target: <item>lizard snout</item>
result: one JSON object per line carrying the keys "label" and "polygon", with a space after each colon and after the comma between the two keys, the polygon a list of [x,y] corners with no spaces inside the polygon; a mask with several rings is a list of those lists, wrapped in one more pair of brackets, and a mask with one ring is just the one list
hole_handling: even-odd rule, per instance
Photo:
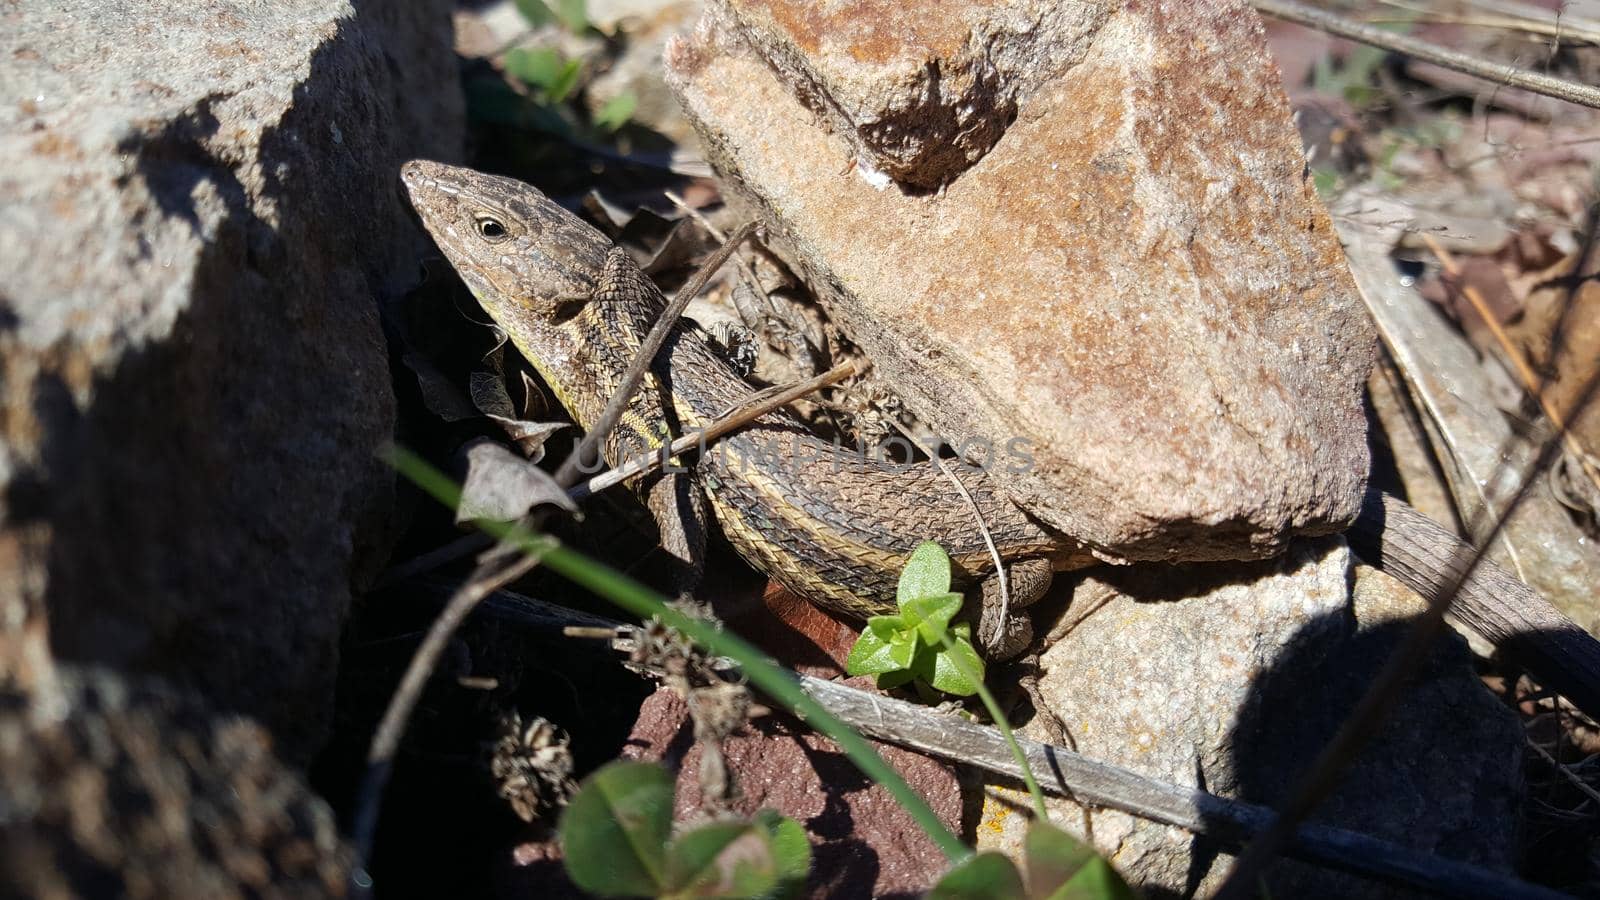
{"label": "lizard snout", "polygon": [[437,186],[440,177],[449,167],[437,162],[419,159],[415,159],[406,162],[401,166],[400,175],[402,182],[409,188],[414,189],[427,186]]}

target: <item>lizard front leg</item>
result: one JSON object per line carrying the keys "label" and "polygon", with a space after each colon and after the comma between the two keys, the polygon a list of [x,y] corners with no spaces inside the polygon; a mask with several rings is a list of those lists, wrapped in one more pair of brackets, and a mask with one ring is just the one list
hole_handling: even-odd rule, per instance
{"label": "lizard front leg", "polygon": [[689,600],[698,588],[704,574],[706,543],[706,502],[701,489],[689,473],[680,471],[663,474],[649,486],[646,496],[646,504],[659,530],[662,548],[673,561],[673,589],[680,603]]}

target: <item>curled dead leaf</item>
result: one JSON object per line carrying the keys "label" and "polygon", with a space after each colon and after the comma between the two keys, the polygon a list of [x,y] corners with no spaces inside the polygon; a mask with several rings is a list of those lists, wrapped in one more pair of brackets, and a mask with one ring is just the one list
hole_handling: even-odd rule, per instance
{"label": "curled dead leaf", "polygon": [[458,524],[474,520],[516,521],[538,505],[554,505],[570,512],[577,512],[576,505],[550,474],[501,445],[480,437],[465,447],[467,470],[456,518]]}

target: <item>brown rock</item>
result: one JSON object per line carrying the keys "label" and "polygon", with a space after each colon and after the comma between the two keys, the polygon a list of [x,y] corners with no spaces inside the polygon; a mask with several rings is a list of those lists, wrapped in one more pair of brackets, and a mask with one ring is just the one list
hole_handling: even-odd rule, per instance
{"label": "brown rock", "polygon": [[0,78],[8,97],[0,111],[0,442],[0,609],[48,609],[51,644],[64,658],[168,675],[224,710],[255,713],[278,735],[288,756],[304,759],[317,747],[330,713],[337,640],[351,592],[382,560],[393,476],[373,454],[393,433],[393,401],[378,302],[414,280],[421,239],[397,191],[398,165],[414,155],[451,156],[462,128],[446,2],[387,4],[325,0],[246,6],[220,0],[175,0],[115,8],[88,0],[25,0],[0,10]]}
{"label": "brown rock", "polygon": [[817,4],[803,0],[728,0],[723,7],[734,29],[768,62],[790,91],[825,121],[829,130],[848,141],[861,164],[908,185],[933,189],[959,176],[997,142],[1031,89],[1082,60],[1091,39],[1115,6],[1114,2],[1065,3],[1016,0],[1000,3],[968,1],[940,4],[936,10],[907,10],[903,4],[881,2]]}
{"label": "brown rock", "polygon": [[[1121,558],[1237,558],[1274,553],[1290,534],[1337,531],[1356,515],[1368,467],[1360,388],[1371,360],[1372,337],[1326,217],[1305,174],[1303,154],[1254,13],[1232,0],[1126,3],[1093,29],[1094,18],[1045,20],[1025,37],[1037,51],[1016,71],[1015,117],[984,156],[936,193],[903,189],[869,172],[841,173],[862,143],[841,125],[898,107],[884,97],[911,96],[894,75],[879,92],[856,86],[870,71],[909,72],[915,60],[937,58],[939,71],[978,71],[966,34],[998,33],[1012,5],[987,15],[973,5],[921,4],[894,14],[916,28],[874,32],[870,5],[850,6],[852,26],[823,28],[785,3],[717,3],[693,35],[668,49],[669,75],[719,172],[770,226],[776,247],[804,272],[842,328],[868,352],[883,379],[954,445],[987,441],[1004,463],[990,468],[1023,506],[1063,531]],[[1044,48],[1083,47],[1077,63],[1060,69]],[[1011,466],[1004,448],[1015,437],[1032,464]],[[827,94],[842,113],[813,116],[817,95]],[[997,90],[938,95],[999,103]],[[806,87],[802,98],[775,71]]]}

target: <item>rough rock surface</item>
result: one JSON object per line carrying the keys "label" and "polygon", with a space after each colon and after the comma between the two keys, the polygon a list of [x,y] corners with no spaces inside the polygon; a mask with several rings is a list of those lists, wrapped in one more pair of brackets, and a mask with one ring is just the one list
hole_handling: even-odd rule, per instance
{"label": "rough rock surface", "polygon": [[392,478],[373,453],[392,433],[393,403],[378,301],[413,279],[421,240],[398,193],[397,168],[408,157],[456,153],[462,128],[446,4],[310,0],[268,4],[215,0],[110,5],[84,0],[22,0],[0,12],[0,400],[0,607],[47,610],[53,647],[64,658],[165,674],[200,691],[219,709],[259,715],[297,759],[315,749],[329,714],[339,629],[355,583],[381,561]]}
{"label": "rough rock surface", "polygon": [[[810,14],[783,0],[712,3],[697,30],[668,49],[669,76],[718,171],[770,226],[776,247],[802,270],[845,332],[865,348],[886,383],[954,445],[1023,439],[1033,465],[993,467],[1019,502],[1048,522],[1110,556],[1132,559],[1246,558],[1281,550],[1289,534],[1337,531],[1357,513],[1368,465],[1360,387],[1372,355],[1372,334],[1304,165],[1304,156],[1255,15],[1236,0],[1128,2],[1100,21],[1092,6],[1038,20],[1032,30],[1001,24],[1030,14],[1031,4],[914,4],[895,15],[917,27],[892,33],[871,29],[870,3],[848,15],[827,4]],[[1036,48],[1073,48],[1068,68],[1014,46],[1015,118],[970,112],[971,122],[1010,121],[988,152],[938,191],[908,190],[864,166],[843,172],[864,141],[841,135],[841,116],[859,124],[892,113],[918,68],[977,72],[972,36],[1004,32]],[[920,95],[931,104],[1002,103],[998,89]],[[806,104],[850,112],[815,116]]]}
{"label": "rough rock surface", "polygon": [[11,897],[145,897],[196,898],[344,896],[351,862],[331,809],[273,755],[271,736],[257,724],[237,716],[213,716],[189,698],[106,671],[66,669],[57,685],[62,709],[49,709],[16,692],[0,691],[0,792],[5,812],[0,818],[0,895]]}
{"label": "rough rock surface", "polygon": [[740,32],[807,106],[823,118],[830,130],[847,141],[864,164],[908,185],[933,189],[957,177],[998,141],[1017,112],[1018,104],[1034,87],[1082,60],[1095,33],[1116,5],[1112,0],[1068,3],[1015,0],[998,4],[968,0],[940,4],[934,16],[907,15],[901,3],[815,3],[808,0],[730,0],[723,6]]}
{"label": "rough rock surface", "polygon": [[[1284,559],[1261,563],[1103,570],[1077,587],[1068,616],[1095,611],[1042,657],[1041,692],[1082,754],[1157,778],[1264,805],[1280,803],[1394,649],[1422,601],[1376,569],[1357,566],[1340,539],[1293,546]],[[1435,650],[1380,732],[1348,770],[1339,788],[1313,818],[1433,854],[1499,868],[1511,867],[1521,788],[1522,731],[1514,716],[1481,685],[1462,642],[1452,636]],[[1227,869],[1227,859],[1188,833],[1110,810],[1092,813],[1095,842],[1127,877],[1148,889],[1212,892]],[[1271,896],[1382,896],[1375,883],[1291,863],[1278,863],[1269,878]],[[1022,825],[991,804],[979,842],[1003,846],[1020,837]],[[1080,808],[1056,800],[1055,820],[1076,829],[1083,820]],[[1037,718],[1025,730],[1037,738],[1048,738]]]}

